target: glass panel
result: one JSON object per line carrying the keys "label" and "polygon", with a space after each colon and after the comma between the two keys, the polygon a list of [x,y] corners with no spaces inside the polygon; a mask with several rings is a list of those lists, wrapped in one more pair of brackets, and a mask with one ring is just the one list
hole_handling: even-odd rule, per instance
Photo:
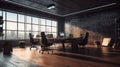
{"label": "glass panel", "polygon": [[42,26],[38,25],[38,31],[41,32],[41,27]]}
{"label": "glass panel", "polygon": [[18,23],[18,30],[24,30],[24,23]]}
{"label": "glass panel", "polygon": [[57,31],[56,27],[52,27],[52,32],[57,32]]}
{"label": "glass panel", "polygon": [[38,18],[33,17],[33,22],[32,20],[33,24],[38,24]]}
{"label": "glass panel", "polygon": [[32,25],[33,27],[32,26],[33,30],[34,31],[38,31],[38,25]]}
{"label": "glass panel", "polygon": [[58,27],[57,26],[57,22],[56,21],[52,21],[52,26]]}
{"label": "glass panel", "polygon": [[24,15],[20,15],[19,13],[18,18],[18,22],[24,22]]}
{"label": "glass panel", "polygon": [[17,31],[7,31],[7,37],[8,41],[10,39],[17,39]]}
{"label": "glass panel", "polygon": [[7,30],[17,30],[17,23],[11,22],[7,22]]}
{"label": "glass panel", "polygon": [[31,24],[26,24],[27,28],[25,29],[30,32],[31,30]]}
{"label": "glass panel", "polygon": [[17,21],[17,14],[13,13],[7,12],[7,20],[13,21]]}
{"label": "glass panel", "polygon": [[2,16],[2,11],[0,11],[0,16]]}
{"label": "glass panel", "polygon": [[51,32],[51,27],[47,26],[46,28],[46,32]]}
{"label": "glass panel", "polygon": [[29,16],[27,16],[27,23],[31,23],[31,17]]}
{"label": "glass panel", "polygon": [[3,40],[5,40],[5,35],[6,37],[5,31],[3,31]]}
{"label": "glass panel", "polygon": [[3,29],[5,29],[5,21],[2,22],[4,22],[3,25]]}
{"label": "glass panel", "polygon": [[[26,16],[25,18],[25,15],[19,14],[18,15],[18,27],[17,26],[17,14],[15,13],[8,12],[2,11],[4,12],[0,11],[0,16],[3,15],[3,20],[10,20],[8,21],[4,21],[3,27],[4,31],[5,29],[7,30],[5,31],[4,32],[3,40],[5,40],[5,38],[8,39],[17,39],[17,33],[18,33],[18,40],[19,39],[25,39],[23,38],[28,39],[29,39],[29,32],[31,32],[31,28],[33,31],[32,33],[37,34],[39,34],[39,32],[46,32],[46,34],[50,34],[53,33],[53,36],[56,37],[57,35],[57,22],[56,21],[46,20],[48,19],[43,19],[35,17],[32,18],[31,16]],[[24,24],[25,20],[27,23],[28,24]],[[31,27],[31,21],[33,25],[32,25],[32,29]],[[39,25],[35,25],[37,24],[40,24],[40,27]],[[19,23],[19,22],[23,22],[24,23]],[[19,32],[17,32],[17,27],[18,29],[18,31]],[[0,37],[1,40],[3,38],[1,37]],[[16,22],[12,22],[12,21],[16,21]],[[24,31],[25,28],[25,33]],[[39,28],[37,27],[39,26]],[[39,22],[40,20],[40,23]],[[52,26],[54,27],[51,27]],[[5,33],[6,31],[6,34]]]}
{"label": "glass panel", "polygon": [[3,11],[3,20],[7,19],[6,18],[5,13],[7,12]]}
{"label": "glass panel", "polygon": [[51,26],[51,21],[49,20],[48,19],[46,25]]}
{"label": "glass panel", "polygon": [[53,34],[53,38],[56,38],[57,37],[57,33],[51,33]]}
{"label": "glass panel", "polygon": [[45,19],[41,19],[41,25],[45,25]]}
{"label": "glass panel", "polygon": [[25,39],[30,39],[29,37],[29,33],[31,32],[25,32]]}
{"label": "glass panel", "polygon": [[24,31],[18,31],[18,39],[24,39]]}
{"label": "glass panel", "polygon": [[41,32],[45,32],[45,26],[41,26]]}

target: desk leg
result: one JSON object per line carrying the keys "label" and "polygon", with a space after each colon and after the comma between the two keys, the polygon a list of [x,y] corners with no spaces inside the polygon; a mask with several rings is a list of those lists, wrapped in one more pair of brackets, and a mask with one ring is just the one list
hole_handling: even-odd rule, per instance
{"label": "desk leg", "polygon": [[63,49],[64,53],[66,50],[64,42],[62,42]]}
{"label": "desk leg", "polygon": [[71,48],[73,52],[76,51],[74,52],[78,51],[78,44],[76,40],[72,40],[71,43]]}

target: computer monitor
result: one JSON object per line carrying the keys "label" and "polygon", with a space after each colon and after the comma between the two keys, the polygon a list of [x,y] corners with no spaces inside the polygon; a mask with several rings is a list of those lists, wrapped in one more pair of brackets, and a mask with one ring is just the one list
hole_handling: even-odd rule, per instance
{"label": "computer monitor", "polygon": [[49,38],[53,38],[53,34],[47,34],[46,37]]}
{"label": "computer monitor", "polygon": [[60,34],[60,37],[64,37],[65,35],[62,31]]}

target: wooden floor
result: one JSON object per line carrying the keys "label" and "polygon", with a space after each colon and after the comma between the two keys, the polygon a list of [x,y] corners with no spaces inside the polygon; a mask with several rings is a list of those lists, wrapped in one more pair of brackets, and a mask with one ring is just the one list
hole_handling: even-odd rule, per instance
{"label": "wooden floor", "polygon": [[0,52],[0,67],[119,67],[120,65],[120,49],[111,49],[109,50],[105,47],[100,48],[102,49],[98,49],[94,47],[87,47],[83,49],[84,48],[79,48],[79,51],[76,52],[72,51],[68,48],[66,52],[64,52],[59,49],[55,49],[53,53],[54,54],[49,54],[46,52],[43,54],[39,53],[39,50],[34,49],[34,48],[30,51],[29,47],[23,48],[19,48],[19,47],[17,48],[13,48],[13,51],[12,55],[3,55],[3,52]]}

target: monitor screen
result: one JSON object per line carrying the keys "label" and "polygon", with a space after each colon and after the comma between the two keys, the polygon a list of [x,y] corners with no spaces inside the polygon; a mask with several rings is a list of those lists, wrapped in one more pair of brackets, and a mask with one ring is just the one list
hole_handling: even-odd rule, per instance
{"label": "monitor screen", "polygon": [[60,33],[60,36],[63,37],[66,35],[64,33]]}
{"label": "monitor screen", "polygon": [[53,38],[53,34],[47,34],[46,37],[49,38]]}

